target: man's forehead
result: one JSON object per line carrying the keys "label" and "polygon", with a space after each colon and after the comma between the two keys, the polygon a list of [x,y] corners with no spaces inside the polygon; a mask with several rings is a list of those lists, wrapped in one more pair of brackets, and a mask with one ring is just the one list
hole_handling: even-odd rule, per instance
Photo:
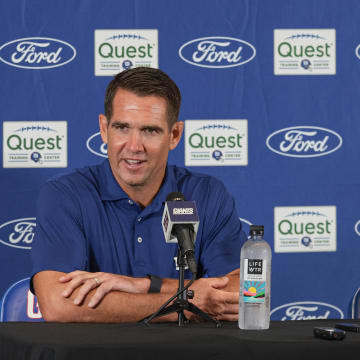
{"label": "man's forehead", "polygon": [[150,111],[153,113],[157,114],[164,113],[164,107],[158,104],[143,105],[135,104],[122,104],[124,105],[119,104],[122,110],[127,111],[133,111],[131,110],[138,111]]}
{"label": "man's forehead", "polygon": [[150,109],[154,109],[157,113],[161,110],[166,110],[166,106],[167,104],[165,99],[161,97],[152,95],[143,96],[139,96],[133,92],[122,89],[118,89],[116,93],[113,101],[113,105],[122,107],[123,109],[130,110],[136,110],[149,108]]}

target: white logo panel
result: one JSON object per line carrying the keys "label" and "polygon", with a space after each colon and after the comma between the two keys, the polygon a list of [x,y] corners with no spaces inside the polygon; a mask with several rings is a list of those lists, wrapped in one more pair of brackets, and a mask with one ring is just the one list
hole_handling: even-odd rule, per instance
{"label": "white logo panel", "polygon": [[336,33],[335,29],[274,29],[274,75],[332,75],[336,74]]}
{"label": "white logo panel", "polygon": [[95,30],[95,76],[112,76],[122,71],[136,67],[147,67],[158,68],[158,30],[154,29],[140,30],[121,29],[123,30]]}
{"label": "white logo panel", "polygon": [[247,120],[186,120],[185,125],[185,166],[220,166],[229,165],[246,166],[248,163],[248,139]]}
{"label": "white logo panel", "polygon": [[275,207],[274,212],[274,249],[276,253],[291,252],[323,252],[336,251],[337,245],[336,206],[306,206],[304,207]]}
{"label": "white logo panel", "polygon": [[5,121],[3,124],[3,168],[50,168],[67,167],[67,121]]}

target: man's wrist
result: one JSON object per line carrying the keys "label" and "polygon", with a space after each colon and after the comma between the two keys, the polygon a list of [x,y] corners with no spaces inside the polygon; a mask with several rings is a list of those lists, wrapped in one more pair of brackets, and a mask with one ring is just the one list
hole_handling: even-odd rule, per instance
{"label": "man's wrist", "polygon": [[159,293],[161,292],[162,282],[163,282],[162,278],[159,277],[155,275],[147,274],[149,275],[147,275],[150,280],[150,285],[148,291],[148,293]]}

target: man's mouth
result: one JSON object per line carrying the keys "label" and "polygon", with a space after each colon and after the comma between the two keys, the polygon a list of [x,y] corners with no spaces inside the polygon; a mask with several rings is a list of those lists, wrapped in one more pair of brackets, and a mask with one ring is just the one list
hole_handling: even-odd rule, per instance
{"label": "man's mouth", "polygon": [[145,161],[145,160],[126,159],[124,159],[125,162],[129,167],[134,168],[141,166]]}

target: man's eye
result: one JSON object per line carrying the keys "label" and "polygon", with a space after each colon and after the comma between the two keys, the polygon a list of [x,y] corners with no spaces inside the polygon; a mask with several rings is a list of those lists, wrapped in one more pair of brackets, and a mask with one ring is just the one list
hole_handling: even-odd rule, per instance
{"label": "man's eye", "polygon": [[150,134],[154,134],[158,133],[158,130],[156,129],[150,128],[148,128],[144,130],[146,134],[147,133]]}
{"label": "man's eye", "polygon": [[119,124],[115,124],[112,126],[116,129],[123,130],[129,128],[125,125]]}

